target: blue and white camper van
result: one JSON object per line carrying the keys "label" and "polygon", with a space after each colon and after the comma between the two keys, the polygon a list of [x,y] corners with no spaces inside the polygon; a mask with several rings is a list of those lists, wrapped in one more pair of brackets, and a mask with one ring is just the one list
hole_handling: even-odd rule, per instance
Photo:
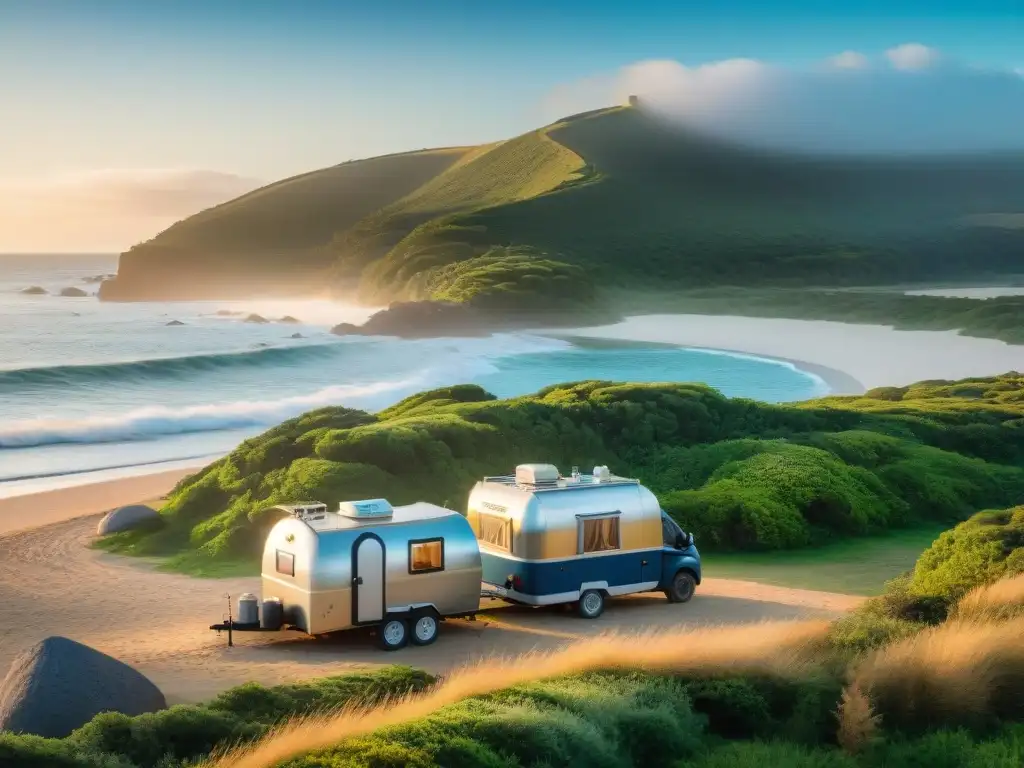
{"label": "blue and white camper van", "polygon": [[636,480],[613,476],[605,466],[595,467],[592,475],[583,475],[574,469],[570,477],[562,477],[555,466],[546,464],[519,465],[514,476],[487,477],[475,485],[469,497],[467,517],[480,544],[483,589],[509,602],[530,605],[577,603],[580,616],[594,619],[603,612],[606,597],[662,590],[671,602],[688,602],[701,580],[701,563],[693,538],[662,511],[655,495]]}

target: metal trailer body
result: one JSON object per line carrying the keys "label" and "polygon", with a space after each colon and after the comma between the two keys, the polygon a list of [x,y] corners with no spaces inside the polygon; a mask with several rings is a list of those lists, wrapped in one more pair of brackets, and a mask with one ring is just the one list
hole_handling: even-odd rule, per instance
{"label": "metal trailer body", "polygon": [[[475,536],[465,517],[458,512],[423,502],[392,508],[384,499],[341,503],[339,512],[327,511],[326,505],[282,507],[293,514],[275,524],[265,543],[262,566],[262,590],[264,599],[273,596],[281,600],[285,624],[311,634],[322,634],[362,626],[382,624],[387,618],[416,616],[417,612],[434,611],[437,618],[475,613],[480,607],[481,559]],[[432,555],[433,563],[412,562],[424,552]]]}
{"label": "metal trailer body", "polygon": [[[686,534],[663,512],[654,494],[636,480],[612,476],[605,467],[595,467],[595,474],[562,478],[552,465],[520,465],[515,476],[487,477],[472,488],[468,503],[467,517],[481,545],[482,583],[507,601],[531,605],[546,605],[579,601],[590,590],[602,594],[598,614],[603,608],[603,597],[662,590],[669,595],[674,581],[681,572],[691,578],[689,593],[674,601],[687,601],[701,578],[701,562],[691,534]],[[616,541],[603,541],[604,549],[595,552],[585,539],[588,521],[613,520],[605,525],[610,530],[617,529]]]}

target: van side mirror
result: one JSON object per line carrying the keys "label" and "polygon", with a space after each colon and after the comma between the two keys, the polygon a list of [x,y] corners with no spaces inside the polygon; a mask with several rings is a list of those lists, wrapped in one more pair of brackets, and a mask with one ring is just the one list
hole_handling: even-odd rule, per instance
{"label": "van side mirror", "polygon": [[688,538],[682,533],[677,533],[675,543],[675,549],[685,549],[687,546],[686,539]]}

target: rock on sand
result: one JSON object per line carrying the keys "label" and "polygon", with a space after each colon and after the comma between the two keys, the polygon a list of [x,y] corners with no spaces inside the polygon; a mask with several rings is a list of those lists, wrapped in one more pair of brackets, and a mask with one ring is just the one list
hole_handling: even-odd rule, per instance
{"label": "rock on sand", "polygon": [[112,711],[134,716],[167,708],[164,695],[151,681],[134,669],[115,659],[92,648],[60,636],[49,636],[15,659],[6,677],[0,684],[0,731],[4,730],[62,739],[103,711]]}
{"label": "rock on sand", "polygon": [[158,513],[150,507],[145,505],[128,505],[108,512],[100,521],[97,528],[97,534],[102,536],[158,523],[161,519]]}
{"label": "rock on sand", "polygon": [[61,290],[59,294],[62,297],[85,297],[89,295],[86,291],[76,287],[68,287]]}

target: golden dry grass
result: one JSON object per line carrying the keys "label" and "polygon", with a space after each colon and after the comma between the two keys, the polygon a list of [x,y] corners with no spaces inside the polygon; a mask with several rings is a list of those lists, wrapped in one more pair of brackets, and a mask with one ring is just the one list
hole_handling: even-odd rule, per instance
{"label": "golden dry grass", "polygon": [[1024,706],[1020,692],[1024,687],[1024,617],[997,623],[981,623],[954,619],[881,649],[864,659],[855,669],[852,682],[867,695],[889,726],[914,728],[925,725],[967,724],[1006,715]]}
{"label": "golden dry grass", "polygon": [[869,698],[856,683],[845,687],[836,714],[839,726],[837,740],[840,746],[849,754],[859,754],[877,738],[881,717],[875,713]]}
{"label": "golden dry grass", "polygon": [[993,583],[975,588],[961,599],[955,608],[953,615],[957,620],[978,622],[1009,619],[1024,612],[1024,574],[1002,579]]}
{"label": "golden dry grass", "polygon": [[432,690],[369,709],[348,708],[343,711],[297,720],[285,725],[254,744],[211,758],[207,768],[269,768],[287,759],[389,726],[408,723],[469,697],[483,695],[520,684],[548,678],[591,671],[626,669],[683,673],[756,673],[795,676],[810,673],[817,665],[817,652],[830,625],[827,621],[774,622],[738,627],[716,627],[683,632],[649,633],[631,636],[604,635],[574,643],[557,652],[528,654],[514,659],[489,658],[451,674]]}

